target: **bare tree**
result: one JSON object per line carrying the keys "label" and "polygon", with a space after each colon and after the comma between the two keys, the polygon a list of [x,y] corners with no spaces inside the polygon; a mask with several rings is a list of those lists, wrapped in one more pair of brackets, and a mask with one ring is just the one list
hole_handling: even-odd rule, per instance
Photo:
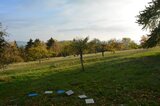
{"label": "bare tree", "polygon": [[83,59],[83,55],[84,51],[87,47],[87,43],[89,39],[87,36],[86,38],[82,39],[84,38],[74,39],[73,38],[73,42],[72,46],[74,51],[80,55],[80,60],[82,68],[82,71],[84,71]]}

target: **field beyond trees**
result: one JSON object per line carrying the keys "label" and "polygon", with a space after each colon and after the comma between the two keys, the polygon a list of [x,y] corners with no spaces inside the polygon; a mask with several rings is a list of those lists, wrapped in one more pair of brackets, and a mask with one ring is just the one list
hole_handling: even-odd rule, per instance
{"label": "field beyond trees", "polygon": [[[40,63],[38,61],[23,63],[17,63],[9,65],[7,69],[0,72],[0,106],[12,105],[25,106],[81,106],[85,105],[84,100],[79,99],[77,96],[81,94],[85,94],[89,97],[95,99],[95,106],[114,105],[122,105],[120,104],[129,105],[160,105],[160,47],[149,49],[141,49],[133,50],[119,51],[114,54],[106,51],[103,58],[100,53],[94,54],[88,54],[84,55],[84,64],[85,70],[83,73],[81,70],[81,66],[79,61],[79,57],[70,56],[66,57],[60,57],[52,58],[44,60]],[[72,96],[60,95],[56,94],[56,89],[72,90],[76,93]],[[28,97],[27,94],[31,92],[35,92],[39,94],[37,97]],[[45,95],[43,91],[52,90],[53,94],[49,95]]]}

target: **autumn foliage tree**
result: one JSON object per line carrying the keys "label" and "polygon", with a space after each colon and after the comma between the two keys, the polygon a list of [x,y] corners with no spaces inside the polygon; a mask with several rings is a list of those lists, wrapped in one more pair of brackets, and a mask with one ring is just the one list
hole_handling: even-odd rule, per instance
{"label": "autumn foliage tree", "polygon": [[144,48],[145,48],[146,44],[146,42],[148,39],[148,37],[143,35],[141,38],[140,43],[141,47]]}
{"label": "autumn foliage tree", "polygon": [[120,44],[116,39],[112,39],[108,41],[106,47],[108,52],[109,51],[113,53],[115,53],[115,51],[119,49],[120,45]]}
{"label": "autumn foliage tree", "polygon": [[5,66],[14,62],[22,62],[23,60],[24,59],[20,56],[20,52],[18,47],[16,41],[8,43],[7,41],[6,43],[5,36],[7,36],[7,35],[6,31],[2,28],[2,25],[0,25],[0,68],[4,69]]}
{"label": "autumn foliage tree", "polygon": [[72,44],[72,42],[70,41],[63,41],[59,43],[60,49],[59,55],[64,57],[74,54],[74,52],[71,46]]}
{"label": "autumn foliage tree", "polygon": [[100,51],[101,41],[100,40],[95,38],[96,39],[91,40],[88,44],[88,53],[96,53]]}
{"label": "autumn foliage tree", "polygon": [[99,47],[103,57],[104,57],[104,53],[106,50],[106,43],[107,42],[103,41],[101,42]]}
{"label": "autumn foliage tree", "polygon": [[38,60],[39,62],[40,63],[41,63],[41,59],[47,57],[48,51],[47,51],[45,43],[42,42],[38,39],[36,39],[33,44],[33,46],[31,46],[28,50],[28,58],[31,60]]}
{"label": "autumn foliage tree", "polygon": [[9,54],[8,58],[9,58],[11,63],[16,62],[23,62],[24,61],[22,57],[21,56],[21,52],[15,40],[14,42],[10,42],[8,45],[8,46],[5,51],[7,52],[6,55],[8,53]]}
{"label": "autumn foliage tree", "polygon": [[46,44],[47,48],[48,51],[50,56],[53,57],[58,56],[60,51],[60,47],[58,42],[54,39],[51,37],[47,42]]}
{"label": "autumn foliage tree", "polygon": [[5,39],[5,36],[7,36],[7,34],[5,30],[3,28],[1,22],[0,25],[0,68],[4,68],[5,61],[4,56],[5,52],[4,54],[4,51],[6,47],[7,43]]}

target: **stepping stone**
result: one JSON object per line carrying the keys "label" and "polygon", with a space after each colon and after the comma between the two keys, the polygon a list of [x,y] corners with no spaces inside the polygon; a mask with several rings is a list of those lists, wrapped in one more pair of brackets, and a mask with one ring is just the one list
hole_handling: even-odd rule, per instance
{"label": "stepping stone", "polygon": [[69,96],[75,93],[71,90],[70,90],[65,93]]}
{"label": "stepping stone", "polygon": [[80,99],[84,99],[88,97],[85,95],[80,95],[78,96]]}
{"label": "stepping stone", "polygon": [[31,93],[27,95],[30,97],[38,96],[38,94],[36,93]]}
{"label": "stepping stone", "polygon": [[48,94],[52,94],[54,92],[52,91],[46,91],[43,93]]}
{"label": "stepping stone", "polygon": [[61,94],[65,93],[65,90],[57,90],[57,94]]}
{"label": "stepping stone", "polygon": [[93,104],[94,102],[94,100],[92,99],[85,99],[86,104]]}

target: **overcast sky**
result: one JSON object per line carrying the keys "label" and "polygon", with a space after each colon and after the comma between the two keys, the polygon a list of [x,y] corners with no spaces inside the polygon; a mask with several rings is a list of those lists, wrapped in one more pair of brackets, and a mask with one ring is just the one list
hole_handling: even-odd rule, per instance
{"label": "overcast sky", "polygon": [[107,40],[113,38],[120,39],[124,37],[129,37],[137,42],[139,41],[142,35],[146,34],[146,32],[141,30],[142,27],[136,23],[136,17],[139,13],[139,11],[143,10],[150,0],[0,0],[0,21],[3,25],[3,26],[8,28],[7,32],[11,35],[7,38],[11,40],[26,41],[31,38],[36,39],[34,38],[39,38],[45,41],[52,37],[58,40],[70,40],[76,37],[82,37],[89,36],[91,40],[93,38],[98,38],[101,40]]}

